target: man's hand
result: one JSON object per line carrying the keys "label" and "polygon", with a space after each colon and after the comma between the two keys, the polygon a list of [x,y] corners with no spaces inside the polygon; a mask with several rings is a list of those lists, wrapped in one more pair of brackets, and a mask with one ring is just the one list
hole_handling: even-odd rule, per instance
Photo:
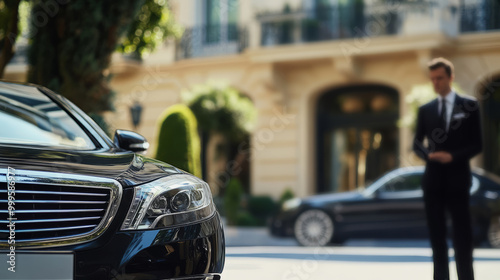
{"label": "man's hand", "polygon": [[451,154],[447,152],[441,151],[437,151],[439,152],[434,152],[429,154],[428,156],[429,160],[434,161],[441,162],[439,163],[446,164],[452,162],[453,158]]}

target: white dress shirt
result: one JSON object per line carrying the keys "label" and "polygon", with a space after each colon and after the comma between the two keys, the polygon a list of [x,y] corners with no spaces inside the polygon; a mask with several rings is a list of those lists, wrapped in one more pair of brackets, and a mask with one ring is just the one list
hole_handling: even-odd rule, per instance
{"label": "white dress shirt", "polygon": [[[446,131],[448,131],[451,117],[454,105],[456,95],[455,92],[451,91],[444,97],[446,109]],[[438,99],[439,103],[438,110],[438,115],[441,115],[441,103],[443,99],[443,97],[439,96]]]}

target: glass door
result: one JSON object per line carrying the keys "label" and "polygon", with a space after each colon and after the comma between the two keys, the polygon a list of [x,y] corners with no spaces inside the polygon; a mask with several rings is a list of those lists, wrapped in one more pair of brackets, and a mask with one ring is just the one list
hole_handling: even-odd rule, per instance
{"label": "glass door", "polygon": [[363,187],[372,182],[383,173],[396,167],[396,159],[394,155],[394,149],[397,145],[397,129],[393,128],[361,128],[352,127],[348,128],[340,128],[329,131],[325,135],[324,149],[326,153],[324,160],[325,187],[323,191],[328,192],[337,192],[352,191],[359,187]]}
{"label": "glass door", "polygon": [[317,193],[352,191],[359,187],[363,187],[388,171],[397,167],[398,163],[399,133],[396,123],[399,117],[398,95],[396,91],[387,87],[375,85],[353,86],[328,91],[320,97],[317,104],[317,139],[316,143],[317,159]]}

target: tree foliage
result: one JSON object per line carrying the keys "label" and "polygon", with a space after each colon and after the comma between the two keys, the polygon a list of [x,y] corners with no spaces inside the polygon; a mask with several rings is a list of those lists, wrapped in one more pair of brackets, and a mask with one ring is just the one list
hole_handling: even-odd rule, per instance
{"label": "tree foliage", "polygon": [[113,109],[112,100],[113,93],[108,84],[110,77],[108,70],[111,60],[111,55],[116,49],[120,39],[127,29],[141,2],[137,0],[125,0],[120,2],[95,0],[73,0],[63,5],[55,4],[50,13],[47,10],[47,2],[40,0],[33,1],[32,16],[46,15],[44,22],[34,19],[31,27],[32,33],[32,43],[28,52],[29,71],[28,76],[29,82],[43,85],[66,96],[87,113],[100,113]]}
{"label": "tree foliage", "polygon": [[[190,91],[183,93],[184,100],[192,110],[198,121],[198,125],[201,131],[202,139],[202,151],[203,173],[205,179],[215,174],[207,174],[207,166],[220,159],[226,159],[234,163],[235,166],[241,167],[240,171],[235,173],[231,172],[230,177],[238,177],[244,186],[249,186],[249,165],[244,162],[247,158],[248,154],[240,154],[238,147],[240,143],[247,141],[255,123],[257,113],[252,101],[237,90],[223,83],[209,82],[209,83],[193,87]],[[217,139],[214,134],[219,134],[223,136],[215,145],[215,158],[208,158],[207,148],[208,148],[209,139]],[[228,181],[218,180],[218,187],[223,190]],[[227,174],[227,172],[222,172],[222,174]]]}
{"label": "tree foliage", "polygon": [[102,113],[113,109],[113,99],[114,93],[108,84],[111,78],[109,70],[112,54],[119,49],[134,53],[139,57],[154,50],[166,37],[179,32],[167,7],[167,2],[163,0],[125,0],[121,1],[103,0],[83,0],[61,1],[33,0],[32,5],[30,33],[31,42],[28,52],[29,73],[27,81],[45,86],[64,95],[89,114],[103,126],[107,126],[102,121]]}
{"label": "tree foliage", "polygon": [[235,89],[229,86],[212,82],[207,84],[194,87],[191,91],[184,93],[183,97],[197,118],[200,129],[206,132],[218,132],[233,140],[237,141],[242,139],[251,132],[255,123],[256,115],[256,110],[252,101],[247,97],[243,95]]}
{"label": "tree foliage", "polygon": [[141,59],[151,53],[169,37],[179,38],[182,34],[182,28],[174,22],[174,19],[172,14],[168,7],[166,0],[146,0],[132,22],[119,48],[120,51],[131,55],[137,59]]}

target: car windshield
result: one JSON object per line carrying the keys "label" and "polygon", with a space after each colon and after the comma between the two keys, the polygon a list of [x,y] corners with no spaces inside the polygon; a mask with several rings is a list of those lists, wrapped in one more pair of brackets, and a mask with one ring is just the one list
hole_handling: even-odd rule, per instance
{"label": "car windshield", "polygon": [[13,84],[0,83],[0,122],[2,125],[0,132],[0,144],[15,144],[41,146],[47,146],[68,149],[95,149],[96,146],[85,132],[71,116],[56,103],[42,93],[36,87]]}

